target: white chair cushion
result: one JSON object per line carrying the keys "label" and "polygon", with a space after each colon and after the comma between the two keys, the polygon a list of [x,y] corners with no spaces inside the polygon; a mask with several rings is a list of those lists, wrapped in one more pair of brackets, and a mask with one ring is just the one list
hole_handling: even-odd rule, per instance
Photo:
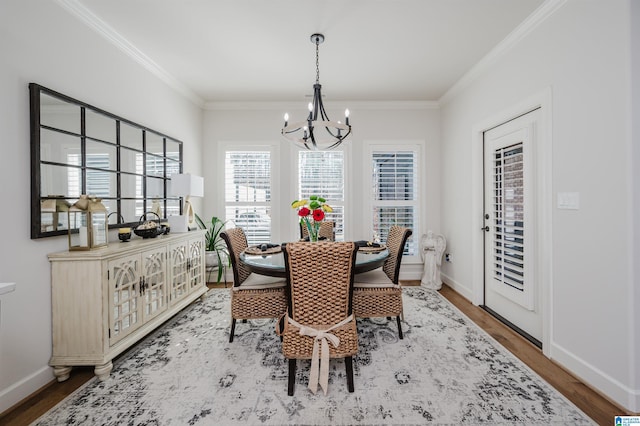
{"label": "white chair cushion", "polygon": [[354,278],[354,288],[384,288],[399,287],[391,281],[381,268],[373,270],[364,273],[356,274]]}
{"label": "white chair cushion", "polygon": [[274,277],[251,273],[243,283],[239,286],[234,286],[233,289],[234,291],[243,290],[250,290],[263,289],[285,287],[286,285],[286,279],[284,278]]}

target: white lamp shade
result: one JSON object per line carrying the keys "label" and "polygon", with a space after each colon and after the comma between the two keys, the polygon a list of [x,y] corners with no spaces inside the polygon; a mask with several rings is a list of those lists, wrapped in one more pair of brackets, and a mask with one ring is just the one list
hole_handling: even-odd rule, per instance
{"label": "white lamp shade", "polygon": [[175,174],[171,176],[170,187],[170,194],[174,196],[180,196],[184,197],[189,196],[195,196],[200,197],[204,196],[204,181],[203,177],[190,174]]}

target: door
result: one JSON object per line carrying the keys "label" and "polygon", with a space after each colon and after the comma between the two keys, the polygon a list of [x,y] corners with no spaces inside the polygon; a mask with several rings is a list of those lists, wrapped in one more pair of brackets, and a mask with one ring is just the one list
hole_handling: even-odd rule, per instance
{"label": "door", "polygon": [[535,182],[533,174],[535,160],[534,156],[539,116],[539,110],[535,110],[485,132],[484,137],[484,230],[485,234],[484,307],[541,348],[542,324],[540,286],[536,276],[537,265],[536,252]]}
{"label": "door", "polygon": [[114,344],[138,328],[142,323],[140,288],[142,279],[139,256],[126,256],[108,262],[109,292],[109,301],[108,306],[109,312],[110,334],[110,345]]}

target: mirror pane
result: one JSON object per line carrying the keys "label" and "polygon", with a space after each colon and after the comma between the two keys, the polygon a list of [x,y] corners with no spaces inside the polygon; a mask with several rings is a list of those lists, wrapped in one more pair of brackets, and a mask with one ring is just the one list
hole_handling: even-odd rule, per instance
{"label": "mirror pane", "polygon": [[169,159],[166,159],[166,171],[167,177],[171,177],[174,174],[179,174],[180,172],[180,163],[177,161],[173,161]]}
{"label": "mirror pane", "polygon": [[124,147],[120,147],[120,170],[125,172],[143,174],[142,162],[143,154],[139,152],[128,149]]}
{"label": "mirror pane", "polygon": [[40,201],[41,215],[40,232],[49,232],[69,229],[68,228],[68,209],[71,204],[69,201],[62,199],[45,199]]}
{"label": "mirror pane", "polygon": [[115,199],[101,199],[102,204],[106,207],[108,214],[109,214],[113,213],[109,219],[109,223],[117,223],[117,216],[118,218],[117,209],[117,200]]}
{"label": "mirror pane", "polygon": [[164,179],[155,178],[151,177],[146,178],[147,199],[157,199],[164,198]]}
{"label": "mirror pane", "polygon": [[152,153],[160,156],[164,156],[164,152],[163,137],[150,131],[146,131],[146,147],[145,152]]}
{"label": "mirror pane", "polygon": [[116,146],[87,139],[86,142],[86,155],[87,167],[91,167],[117,171],[117,153]]}
{"label": "mirror pane", "polygon": [[86,136],[113,143],[117,143],[116,134],[116,120],[90,109],[85,109],[85,116]]}
{"label": "mirror pane", "polygon": [[143,198],[142,187],[142,176],[132,175],[121,173],[121,198],[137,198],[141,200]]}
{"label": "mirror pane", "polygon": [[86,194],[102,198],[117,198],[117,173],[113,172],[98,170],[86,169]]}
{"label": "mirror pane", "polygon": [[81,169],[76,167],[60,166],[56,165],[40,164],[40,197],[57,196],[62,196],[77,197],[81,191]]}
{"label": "mirror pane", "polygon": [[164,177],[164,158],[149,154],[146,154],[146,174],[152,176],[157,176]]}
{"label": "mirror pane", "polygon": [[171,159],[178,160],[180,159],[180,144],[177,142],[173,140],[167,138],[166,141],[166,157]]}
{"label": "mirror pane", "polygon": [[80,165],[81,141],[80,137],[43,128],[40,129],[40,160],[65,164],[76,165]]}
{"label": "mirror pane", "polygon": [[120,142],[121,146],[126,146],[135,149],[139,150],[143,150],[143,132],[141,128],[135,127],[123,122],[120,122]]}
{"label": "mirror pane", "polygon": [[69,103],[65,101],[49,95],[40,93],[40,124],[67,131],[72,132],[76,134],[80,134],[81,120],[80,106]]}
{"label": "mirror pane", "polygon": [[126,222],[138,222],[140,217],[142,214],[142,200],[121,200],[121,212]]}

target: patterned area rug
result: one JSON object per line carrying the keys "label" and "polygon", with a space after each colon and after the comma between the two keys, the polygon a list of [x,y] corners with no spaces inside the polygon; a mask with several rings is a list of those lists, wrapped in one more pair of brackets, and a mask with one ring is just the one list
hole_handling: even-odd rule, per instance
{"label": "patterned area rug", "polygon": [[110,378],[103,382],[93,379],[36,421],[36,425],[215,425],[419,425],[427,424],[512,425],[594,425],[588,417],[461,313],[437,292],[420,287],[405,288],[404,296],[406,319],[404,340],[398,340],[394,319],[358,320],[359,354],[354,358],[355,392],[348,394],[343,360],[331,360],[328,395],[314,395],[306,388],[310,362],[298,361],[295,396],[287,397],[287,363],[282,355],[280,339],[274,334],[275,320],[238,322],[235,341],[229,345],[229,290],[219,289],[210,290],[205,300],[194,303],[116,361]]}

